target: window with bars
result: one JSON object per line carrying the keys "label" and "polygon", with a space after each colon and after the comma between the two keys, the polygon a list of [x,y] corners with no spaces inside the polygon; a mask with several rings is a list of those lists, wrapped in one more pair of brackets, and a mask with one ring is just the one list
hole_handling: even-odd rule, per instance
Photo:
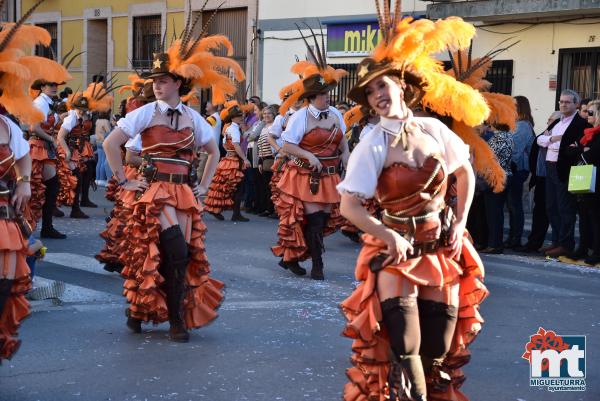
{"label": "window with bars", "polygon": [[559,62],[558,66],[556,99],[557,103],[560,96],[560,92],[565,89],[572,89],[579,93],[582,98],[586,98],[595,99],[600,98],[600,47],[595,47],[591,48],[559,49]]}
{"label": "window with bars", "polygon": [[[490,91],[495,93],[499,93],[511,96],[512,95],[513,69],[513,60],[493,60],[491,65],[484,79],[488,81],[492,84]],[[450,70],[452,67],[450,61],[444,61],[444,67],[446,71]]]}
{"label": "window with bars", "polygon": [[132,62],[134,68],[149,68],[151,65],[153,57],[153,53],[159,52],[161,44],[161,15],[153,15],[151,16],[141,16],[133,18],[133,58]]}
{"label": "window with bars", "polygon": [[357,68],[358,64],[331,64],[332,67],[336,69],[345,69],[349,74],[342,78],[337,86],[331,93],[331,97],[330,104],[334,106],[335,105],[340,102],[349,102],[351,101],[346,97],[351,88],[355,85],[358,80]]}
{"label": "window with bars", "polygon": [[50,46],[46,47],[41,45],[36,45],[35,51],[35,55],[51,59],[56,59],[58,50],[57,43],[57,23],[46,23],[44,24],[36,24],[37,26],[47,30],[49,32],[51,39]]}

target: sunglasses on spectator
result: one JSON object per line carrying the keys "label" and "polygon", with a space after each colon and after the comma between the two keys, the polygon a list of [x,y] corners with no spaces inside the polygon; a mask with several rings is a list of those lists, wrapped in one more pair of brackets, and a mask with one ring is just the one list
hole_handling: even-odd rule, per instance
{"label": "sunglasses on spectator", "polygon": [[590,115],[590,117],[594,116],[594,110],[586,110],[589,117]]}

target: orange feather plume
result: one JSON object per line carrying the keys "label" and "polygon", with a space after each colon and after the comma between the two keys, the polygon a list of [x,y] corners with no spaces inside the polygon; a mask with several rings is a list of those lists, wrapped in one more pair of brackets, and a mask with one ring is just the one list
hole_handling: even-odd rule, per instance
{"label": "orange feather plume", "polygon": [[127,77],[130,83],[129,85],[124,85],[116,92],[121,94],[127,91],[131,91],[133,96],[138,96],[140,92],[144,87],[145,79],[141,77],[137,74],[129,74]]}
{"label": "orange feather plume", "polygon": [[200,88],[211,89],[212,95],[212,103],[217,104],[223,104],[227,98],[234,95],[238,88],[235,81],[240,82],[245,79],[244,71],[234,59],[215,55],[213,52],[225,48],[229,57],[233,54],[233,47],[228,38],[222,35],[202,37],[182,50],[182,40],[178,39],[168,49],[170,72],[180,76],[190,81],[191,85]]}
{"label": "orange feather plume", "polygon": [[[42,57],[26,55],[32,52],[35,45],[50,45],[50,35],[44,28],[28,25],[21,25],[12,35],[10,40],[0,55],[0,87],[2,91],[0,98],[0,103],[6,108],[8,112],[14,115],[23,122],[29,124],[35,124],[43,120],[46,116],[33,105],[33,100],[29,91],[31,84],[38,79],[46,79],[56,82],[62,82],[72,78],[64,67],[52,60]],[[5,24],[5,28],[0,34],[0,42],[9,36],[9,28],[15,24]]]}
{"label": "orange feather plume", "polygon": [[443,72],[443,64],[431,55],[447,49],[463,49],[469,46],[471,40],[475,34],[474,26],[457,17],[452,17],[434,22],[426,19],[413,20],[410,16],[401,20],[395,27],[389,40],[383,41],[376,47],[373,53],[373,58],[378,62],[389,62],[396,70],[408,72],[420,78],[423,84],[423,94],[422,104],[439,114],[451,117],[472,126],[480,124],[487,119],[490,111],[482,95],[471,87],[460,82]]}
{"label": "orange feather plume", "polygon": [[343,118],[347,129],[351,129],[352,126],[356,124],[360,123],[364,116],[363,112],[362,107],[361,105],[356,105],[344,114]]}

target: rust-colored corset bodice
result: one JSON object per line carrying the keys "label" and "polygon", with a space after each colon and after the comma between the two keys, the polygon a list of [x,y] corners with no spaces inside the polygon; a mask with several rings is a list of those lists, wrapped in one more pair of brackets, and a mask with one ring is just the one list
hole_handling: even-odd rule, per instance
{"label": "rust-colored corset bodice", "polygon": [[[141,137],[142,143],[142,156],[149,155],[155,158],[167,158],[184,160],[190,163],[193,159],[194,135],[192,129],[188,127],[178,131],[164,125],[157,125],[145,129],[142,133]],[[182,164],[165,161],[154,160],[154,164],[160,173],[185,174],[189,174],[189,165]]]}
{"label": "rust-colored corset bodice", "polygon": [[230,152],[235,151],[235,148],[231,138],[229,135],[226,135],[225,139],[224,148],[226,151]]}
{"label": "rust-colored corset bodice", "polygon": [[329,160],[321,160],[323,166],[333,166],[337,165],[339,152],[338,153],[339,144],[343,138],[343,134],[341,130],[336,128],[332,131],[322,128],[315,128],[305,134],[299,145],[302,149],[306,150],[314,154],[318,158],[334,158]]}
{"label": "rust-colored corset bodice", "polygon": [[51,135],[55,133],[55,128],[56,118],[54,113],[52,113],[47,116],[47,121],[41,123],[40,126],[46,133],[51,134]]}
{"label": "rust-colored corset bodice", "polygon": [[80,137],[89,138],[90,133],[92,126],[92,121],[90,120],[85,120],[81,122],[80,122],[70,131],[69,136],[72,137]]}
{"label": "rust-colored corset bodice", "polygon": [[[379,178],[376,191],[376,198],[383,209],[390,215],[402,218],[424,216],[430,213],[436,214],[431,218],[423,221],[416,220],[419,228],[414,239],[418,240],[422,231],[436,230],[440,226],[440,221],[436,213],[444,209],[447,186],[447,176],[443,162],[435,157],[428,157],[421,168],[412,168],[400,163],[395,163],[388,167],[384,168]],[[410,224],[392,224],[384,218],[384,223],[402,231],[408,231]]]}
{"label": "rust-colored corset bodice", "polygon": [[9,144],[0,144],[0,180],[5,181],[9,181],[14,180],[15,176],[15,172],[13,167],[15,162],[14,158],[14,154],[10,148]]}

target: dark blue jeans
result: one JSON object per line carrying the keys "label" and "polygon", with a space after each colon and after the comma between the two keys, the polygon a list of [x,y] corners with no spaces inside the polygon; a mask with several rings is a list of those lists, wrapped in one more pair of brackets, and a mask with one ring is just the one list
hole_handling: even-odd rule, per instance
{"label": "dark blue jeans", "polygon": [[505,189],[499,193],[494,193],[490,188],[484,192],[486,218],[488,227],[488,247],[497,249],[499,248],[503,248],[504,213],[504,207],[507,197],[509,186],[510,188],[511,177],[507,177],[507,181]]}
{"label": "dark blue jeans", "polygon": [[547,171],[546,182],[546,207],[547,213],[553,233],[557,232],[559,236],[552,238],[557,238],[558,244],[568,250],[572,251],[575,245],[574,233],[575,227],[577,207],[575,196],[568,192],[568,183],[561,181],[558,176],[556,163],[550,162],[546,162]]}
{"label": "dark blue jeans", "polygon": [[508,200],[507,204],[509,212],[510,223],[509,238],[509,242],[514,243],[521,244],[521,239],[523,234],[524,224],[523,197],[523,186],[529,175],[529,171],[514,171],[510,181],[510,187],[508,187]]}

